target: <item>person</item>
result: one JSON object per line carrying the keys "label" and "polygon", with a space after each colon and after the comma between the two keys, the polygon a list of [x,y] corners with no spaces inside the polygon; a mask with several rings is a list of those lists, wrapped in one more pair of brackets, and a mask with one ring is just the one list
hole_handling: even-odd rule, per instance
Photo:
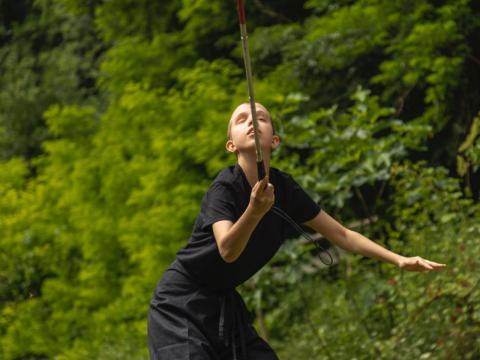
{"label": "person", "polygon": [[228,125],[226,149],[237,156],[237,163],[220,171],[205,194],[188,244],[176,253],[176,259],[165,272],[157,285],[150,303],[148,315],[148,338],[150,358],[154,360],[215,360],[238,359],[273,360],[278,358],[273,349],[258,334],[252,325],[251,317],[241,297],[235,288],[253,275],[269,261],[284,241],[288,224],[270,210],[273,205],[282,209],[299,224],[303,224],[322,234],[334,244],[346,250],[391,263],[402,269],[414,271],[429,271],[441,269],[446,266],[420,257],[405,257],[388,250],[356,232],[346,228],[320,208],[289,174],[270,166],[271,152],[279,146],[281,138],[276,134],[269,111],[261,103],[256,104],[258,124],[258,133],[263,151],[266,175],[261,181],[257,181],[256,157],[252,118],[249,103],[243,103],[234,110]]}

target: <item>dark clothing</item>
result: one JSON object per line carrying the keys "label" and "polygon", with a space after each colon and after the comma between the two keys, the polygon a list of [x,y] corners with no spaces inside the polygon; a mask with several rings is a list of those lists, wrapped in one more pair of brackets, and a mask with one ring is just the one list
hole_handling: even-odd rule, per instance
{"label": "dark clothing", "polygon": [[[236,222],[245,210],[250,200],[251,188],[241,167],[237,164],[226,168],[219,173],[205,195],[188,244],[177,253],[176,260],[164,274],[158,285],[151,301],[148,323],[150,358],[157,360],[236,359],[238,354],[244,359],[274,360],[278,358],[268,344],[260,338],[251,324],[251,319],[243,301],[235,288],[253,275],[271,259],[285,239],[288,224],[270,211],[259,222],[240,257],[232,263],[227,263],[221,258],[212,230],[212,224],[221,220]],[[291,176],[275,168],[270,168],[269,181],[274,185],[275,197],[274,206],[282,209],[298,223],[303,223],[315,217],[321,209],[300,186],[295,182]]]}
{"label": "dark clothing", "polygon": [[190,276],[178,261],[175,261],[165,273],[158,284],[150,304],[150,310],[148,316],[148,333],[150,360],[230,360],[234,359],[263,360],[279,360],[273,350],[257,333],[251,323],[251,318],[240,295],[234,289],[227,292],[218,292],[199,285]]}
{"label": "dark clothing", "polygon": [[[229,220],[235,223],[244,212],[250,201],[251,188],[241,167],[237,164],[221,171],[212,184],[203,199],[200,212],[196,220],[192,234],[187,246],[177,253],[177,258],[191,274],[195,274],[200,282],[213,288],[222,289],[234,288],[247,280],[261,268],[271,259],[285,239],[285,234],[288,224],[270,211],[259,222],[240,257],[232,263],[226,263],[220,256],[212,230],[211,225],[220,220]],[[269,181],[274,185],[275,199],[274,206],[278,207],[283,210],[298,223],[302,223],[315,217],[321,209],[293,179],[290,175],[275,168],[270,168]]]}

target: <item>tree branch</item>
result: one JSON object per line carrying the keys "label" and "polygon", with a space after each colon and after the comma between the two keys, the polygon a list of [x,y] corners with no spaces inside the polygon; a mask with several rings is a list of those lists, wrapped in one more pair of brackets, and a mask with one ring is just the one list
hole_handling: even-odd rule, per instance
{"label": "tree branch", "polygon": [[293,21],[282,14],[281,14],[275,11],[269,7],[265,5],[259,0],[254,0],[254,4],[258,7],[261,12],[273,18],[275,18],[287,23],[289,23]]}

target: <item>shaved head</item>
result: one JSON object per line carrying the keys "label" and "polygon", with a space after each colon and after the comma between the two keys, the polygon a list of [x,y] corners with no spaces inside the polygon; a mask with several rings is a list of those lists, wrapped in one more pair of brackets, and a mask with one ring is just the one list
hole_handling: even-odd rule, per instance
{"label": "shaved head", "polygon": [[[245,102],[241,104],[240,104],[233,112],[229,121],[228,127],[227,130],[227,139],[231,139],[231,130],[232,122],[237,119],[236,118],[242,114],[246,104],[247,106],[248,104],[248,109],[250,112],[250,104],[249,102]],[[257,114],[260,112],[260,113],[264,113],[270,121],[273,130],[273,134],[276,134],[273,122],[270,114],[266,107],[264,106],[260,103],[256,102]]]}

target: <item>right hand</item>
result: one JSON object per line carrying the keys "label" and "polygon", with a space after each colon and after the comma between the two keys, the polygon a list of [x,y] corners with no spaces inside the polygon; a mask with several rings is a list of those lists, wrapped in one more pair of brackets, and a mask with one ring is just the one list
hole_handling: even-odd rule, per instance
{"label": "right hand", "polygon": [[257,182],[252,189],[250,200],[250,205],[253,211],[256,215],[261,216],[265,215],[270,209],[273,206],[275,198],[274,192],[274,188],[272,184],[268,182],[269,178],[266,176],[261,180]]}

